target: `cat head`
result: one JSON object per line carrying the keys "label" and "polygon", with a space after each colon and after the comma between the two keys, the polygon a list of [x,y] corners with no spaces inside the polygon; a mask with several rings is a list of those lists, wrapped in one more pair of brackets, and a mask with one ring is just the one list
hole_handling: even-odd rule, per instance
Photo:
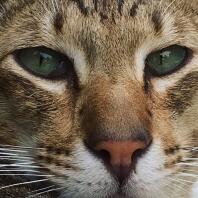
{"label": "cat head", "polygon": [[186,1],[160,1],[156,0],[148,1],[85,1],[71,0],[29,1],[25,0],[15,1],[9,0],[1,3],[0,10],[0,140],[2,147],[2,153],[10,160],[14,159],[18,162],[20,167],[24,169],[20,164],[24,158],[26,163],[34,164],[38,167],[30,166],[30,172],[36,170],[43,174],[45,179],[60,187],[63,197],[110,197],[133,197],[137,198],[156,197],[189,197],[197,179],[198,110],[198,22],[196,6],[196,2],[191,5]]}

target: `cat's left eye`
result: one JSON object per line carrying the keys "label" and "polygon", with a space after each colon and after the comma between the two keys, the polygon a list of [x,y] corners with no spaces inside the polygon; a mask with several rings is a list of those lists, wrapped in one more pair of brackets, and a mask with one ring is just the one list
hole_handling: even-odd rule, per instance
{"label": "cat's left eye", "polygon": [[16,56],[19,63],[24,69],[26,69],[33,74],[44,78],[52,79],[56,79],[64,77],[70,71],[73,66],[73,64],[68,57],[65,56],[53,50],[43,47],[37,47],[33,48],[28,48],[22,49],[17,51]]}
{"label": "cat's left eye", "polygon": [[161,76],[166,75],[172,73],[177,70],[184,65],[185,62],[188,56],[188,51],[185,47],[177,45],[172,45],[172,46],[165,48],[159,51],[154,52],[148,55],[147,59],[146,60],[146,68],[147,66],[149,70],[152,75],[157,76]]}

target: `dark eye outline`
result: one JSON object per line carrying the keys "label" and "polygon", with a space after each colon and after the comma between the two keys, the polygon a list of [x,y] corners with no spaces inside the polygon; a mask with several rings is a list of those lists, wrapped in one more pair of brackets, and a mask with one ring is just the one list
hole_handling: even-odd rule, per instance
{"label": "dark eye outline", "polygon": [[[162,77],[170,75],[174,73],[184,67],[189,61],[192,56],[192,50],[191,50],[188,48],[184,46],[178,45],[173,45],[169,46],[160,50],[154,51],[147,55],[145,62],[146,71],[150,73],[152,75],[150,76],[157,77]],[[149,56],[149,55],[162,51],[160,52],[165,51],[170,48],[174,46],[177,46],[182,47],[185,51],[185,56],[182,62],[177,66],[171,70],[162,74],[159,73],[150,66],[149,65],[147,61],[147,59]]]}
{"label": "dark eye outline", "polygon": [[[63,54],[49,48],[43,46],[39,46],[37,47],[23,48],[15,51],[13,54],[14,54],[15,60],[23,69],[27,71],[31,74],[38,77],[45,79],[52,80],[61,80],[66,79],[73,71],[74,73],[74,62],[70,58]],[[36,49],[37,51],[46,52],[50,53],[57,54],[57,56],[59,56],[63,63],[64,70],[65,71],[56,75],[51,75],[47,76],[40,74],[36,72],[35,72],[25,65],[24,64],[20,59],[20,54],[23,50],[27,50],[25,49]]]}

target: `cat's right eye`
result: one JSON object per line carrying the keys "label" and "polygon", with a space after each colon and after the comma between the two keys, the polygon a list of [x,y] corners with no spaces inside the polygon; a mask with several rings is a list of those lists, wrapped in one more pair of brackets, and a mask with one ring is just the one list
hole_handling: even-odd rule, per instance
{"label": "cat's right eye", "polygon": [[43,47],[37,47],[33,48],[28,48],[22,49],[17,51],[16,55],[17,61],[22,67],[35,75],[45,78],[51,79],[55,79],[64,78],[71,70],[72,67],[73,69],[73,64],[71,60],[67,57],[53,50]]}

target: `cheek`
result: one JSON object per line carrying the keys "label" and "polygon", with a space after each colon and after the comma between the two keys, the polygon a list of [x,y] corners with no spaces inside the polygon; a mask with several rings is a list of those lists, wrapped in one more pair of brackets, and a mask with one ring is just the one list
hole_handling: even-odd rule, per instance
{"label": "cheek", "polygon": [[155,181],[159,181],[169,174],[169,171],[165,170],[164,163],[165,165],[166,157],[164,153],[162,144],[160,140],[155,139],[153,143],[153,144],[149,150],[145,155],[145,156],[138,161],[136,173],[138,179],[145,183],[149,184],[153,184]]}
{"label": "cheek", "polygon": [[195,71],[188,74],[182,78],[181,77],[180,81],[174,84],[174,87],[170,88],[167,92],[167,100],[166,104],[168,109],[170,109],[170,111],[174,111],[176,113],[180,116],[192,106],[193,106],[198,103],[193,99],[197,96],[198,90],[198,72]]}
{"label": "cheek", "polygon": [[[69,91],[64,94],[64,95],[56,97],[52,97],[50,101],[49,100],[45,110],[42,110],[42,120],[40,128],[40,132],[38,136],[39,143],[46,146],[50,146],[60,148],[64,148],[72,145],[73,139],[76,139],[76,135],[77,135],[75,126],[74,121],[75,113],[74,102],[73,104],[74,99],[69,93]],[[46,102],[42,103],[46,105]]]}
{"label": "cheek", "polygon": [[[128,194],[129,195],[134,194],[132,193],[137,192],[138,197],[145,197],[145,194],[149,197],[157,198],[163,191],[165,187],[169,184],[169,179],[168,179],[173,171],[169,170],[165,168],[166,156],[164,153],[162,144],[161,140],[157,139],[155,139],[152,145],[146,154],[141,158],[139,160],[137,164],[136,172],[132,174],[128,184],[125,187]],[[141,191],[138,189],[142,189]]]}
{"label": "cheek", "polygon": [[197,182],[194,184],[192,192],[192,198],[197,198],[198,192],[198,179]]}
{"label": "cheek", "polygon": [[159,93],[155,93],[152,99],[153,104],[152,111],[152,127],[153,139],[155,140],[159,139],[161,142],[162,147],[163,151],[167,150],[170,148],[174,147],[176,144],[176,138],[173,133],[174,129],[174,124],[173,126],[174,121],[171,120],[172,115],[173,113],[167,109],[164,105],[166,100],[166,95],[160,95]]}
{"label": "cheek", "polygon": [[4,126],[6,122],[8,126],[13,126],[12,129],[13,132],[8,135],[10,135],[8,139],[20,139],[21,142],[28,142],[28,138],[31,142],[34,138],[38,144],[47,145],[52,144],[53,146],[64,145],[67,139],[71,137],[73,123],[74,111],[74,103],[75,97],[69,92],[71,92],[70,88],[66,88],[63,95],[57,94],[41,89],[36,86],[30,81],[14,74],[2,71],[0,75],[0,98],[1,116],[0,114],[1,131],[5,131],[1,127]]}
{"label": "cheek", "polygon": [[40,122],[39,115],[38,103],[37,99],[32,95],[36,95],[34,94],[40,91],[36,89],[36,88],[32,86],[32,84],[22,78],[21,78],[16,75],[8,73],[2,71],[0,75],[0,104],[1,112],[0,119],[1,127],[6,123],[11,127],[13,131],[16,131],[11,135],[15,135],[17,138],[17,134],[25,134],[26,131],[30,133],[30,134],[34,131],[35,131]]}
{"label": "cheek", "polygon": [[101,161],[89,152],[82,142],[79,140],[72,149],[71,157],[70,158],[71,162],[73,165],[78,167],[78,170],[75,170],[71,171],[65,170],[62,175],[65,175],[70,179],[66,180],[60,181],[60,185],[70,190],[68,192],[67,189],[64,193],[64,197],[77,197],[75,192],[78,192],[78,197],[93,197],[93,193],[95,197],[105,197],[107,196],[109,192],[113,192],[116,191],[117,184],[116,182],[109,172],[105,167],[102,161]]}

